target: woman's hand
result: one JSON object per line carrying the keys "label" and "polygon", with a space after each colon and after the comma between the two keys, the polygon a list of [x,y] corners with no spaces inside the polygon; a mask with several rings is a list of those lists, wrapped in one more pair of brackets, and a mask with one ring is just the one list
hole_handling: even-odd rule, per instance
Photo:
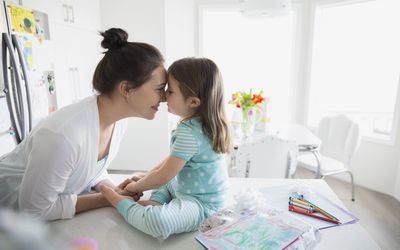
{"label": "woman's hand", "polygon": [[143,197],[143,193],[141,192],[135,193],[127,191],[129,190],[124,190],[125,187],[129,184],[133,182],[135,182],[135,180],[133,180],[133,176],[131,179],[127,179],[125,180],[117,186],[114,190],[114,191],[120,195],[124,196],[128,196],[132,197],[135,201],[139,200],[142,195]]}
{"label": "woman's hand", "polygon": [[118,194],[115,190],[105,185],[100,185],[100,190],[102,194],[108,201],[113,207],[116,207],[118,203],[122,200],[127,199],[133,200],[133,197],[129,196],[126,196]]}
{"label": "woman's hand", "polygon": [[122,195],[129,195],[131,194],[123,189],[127,186],[127,185],[133,181],[132,179],[127,179],[125,180],[116,187],[115,188],[114,190],[119,194]]}

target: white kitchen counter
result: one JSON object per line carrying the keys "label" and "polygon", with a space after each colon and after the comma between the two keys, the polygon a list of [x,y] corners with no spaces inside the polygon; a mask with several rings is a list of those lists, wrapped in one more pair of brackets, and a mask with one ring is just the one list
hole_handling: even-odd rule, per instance
{"label": "white kitchen counter", "polygon": [[[114,208],[102,208],[76,215],[73,219],[53,221],[48,224],[52,233],[66,241],[80,237],[90,237],[96,239],[99,245],[99,249],[106,250],[111,249],[115,250],[122,249],[189,249],[193,250],[200,249],[204,249],[194,238],[197,232],[186,233],[178,235],[174,235],[163,241],[160,241],[137,230],[128,224],[123,219]],[[349,225],[345,225],[321,230],[322,237],[315,249],[380,249],[362,226],[358,223]],[[286,185],[305,184],[313,187],[326,197],[340,206],[344,207],[343,204],[326,183],[325,181],[316,179],[305,180],[303,179],[266,179],[244,178],[230,178],[229,204],[233,203],[233,195],[243,188],[261,188]],[[129,176],[123,175],[113,175],[114,179],[118,182]]]}

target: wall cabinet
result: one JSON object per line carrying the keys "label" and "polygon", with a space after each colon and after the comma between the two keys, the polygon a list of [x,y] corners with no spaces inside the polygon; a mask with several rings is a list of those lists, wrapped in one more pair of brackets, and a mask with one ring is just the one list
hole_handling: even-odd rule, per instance
{"label": "wall cabinet", "polygon": [[55,72],[57,87],[57,98],[59,102],[59,107],[64,106],[77,101],[92,94],[92,79],[95,68],[102,56],[99,44],[101,38],[97,32],[72,28],[58,23],[54,23],[51,30],[52,40],[54,43],[56,53],[61,56],[55,55]]}
{"label": "wall cabinet", "polygon": [[57,99],[59,108],[79,100],[91,94],[92,94],[92,79],[95,68],[102,56],[100,44],[101,37],[98,33],[100,29],[100,9],[99,0],[23,0],[21,4],[25,7],[40,11],[48,14],[49,20],[50,37],[54,50],[54,66],[57,95]]}
{"label": "wall cabinet", "polygon": [[82,28],[91,29],[100,28],[100,8],[98,0],[23,0],[22,2],[23,6],[47,13],[51,22],[56,22],[74,26]]}

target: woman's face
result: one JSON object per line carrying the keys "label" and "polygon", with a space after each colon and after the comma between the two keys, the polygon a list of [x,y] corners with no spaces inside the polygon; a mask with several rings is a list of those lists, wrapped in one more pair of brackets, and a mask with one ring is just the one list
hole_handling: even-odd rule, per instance
{"label": "woman's face", "polygon": [[154,118],[159,106],[160,102],[163,101],[164,95],[164,91],[166,83],[166,72],[163,66],[160,66],[152,72],[150,79],[143,84],[138,88],[129,90],[129,102],[131,109],[134,113],[133,116],[140,117],[150,120]]}

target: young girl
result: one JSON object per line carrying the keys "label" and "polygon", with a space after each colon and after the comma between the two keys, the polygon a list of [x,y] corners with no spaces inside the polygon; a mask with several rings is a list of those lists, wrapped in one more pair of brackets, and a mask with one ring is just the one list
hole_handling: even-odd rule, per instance
{"label": "young girl", "polygon": [[225,116],[222,80],[218,68],[214,62],[205,58],[184,58],[173,63],[168,70],[168,88],[166,94],[168,111],[181,117],[181,121],[177,127],[172,133],[171,139],[170,154],[164,161],[149,172],[141,179],[126,186],[125,190],[135,194],[148,190],[154,189],[149,201],[142,201],[136,202],[128,197],[119,195],[111,189],[105,186],[101,188],[103,194],[125,219],[129,223],[136,228],[154,237],[164,239],[173,234],[192,231],[196,230],[203,220],[220,209],[224,204],[224,195],[227,189],[228,178],[224,155],[230,148],[231,140],[227,122]]}

